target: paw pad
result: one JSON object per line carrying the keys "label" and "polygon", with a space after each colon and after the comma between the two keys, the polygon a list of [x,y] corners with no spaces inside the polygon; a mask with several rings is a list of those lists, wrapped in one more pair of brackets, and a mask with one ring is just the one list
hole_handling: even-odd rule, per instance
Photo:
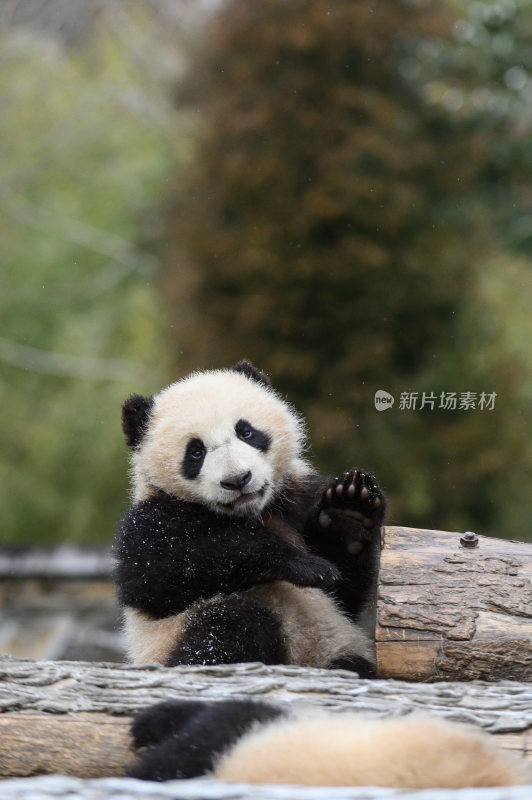
{"label": "paw pad", "polygon": [[383,510],[383,496],[375,480],[371,474],[358,470],[352,470],[344,473],[342,477],[337,477],[325,491],[322,498],[318,519],[319,524],[323,528],[330,527],[334,514],[341,513],[349,516],[368,531],[382,524]]}

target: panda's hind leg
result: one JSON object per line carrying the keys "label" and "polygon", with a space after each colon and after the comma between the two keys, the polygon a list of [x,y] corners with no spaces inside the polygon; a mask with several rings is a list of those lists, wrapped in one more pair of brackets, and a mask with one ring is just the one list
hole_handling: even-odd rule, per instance
{"label": "panda's hind leg", "polygon": [[[213,769],[219,756],[231,746],[256,723],[264,723],[284,715],[282,710],[264,703],[245,700],[234,700],[215,703],[206,703],[191,701],[172,701],[158,704],[140,713],[134,720],[132,731],[138,758],[137,762],[128,768],[127,775],[146,780],[165,780],[200,776]],[[153,739],[154,731],[159,738]]]}
{"label": "panda's hind leg", "polygon": [[204,708],[204,703],[195,701],[185,701],[168,701],[159,703],[140,712],[136,716],[131,728],[132,738],[136,749],[155,745],[167,737],[178,734],[191,720],[197,714]]}
{"label": "panda's hind leg", "polygon": [[277,664],[288,663],[284,647],[280,619],[268,609],[241,596],[235,596],[214,600],[201,605],[189,614],[179,641],[169,657],[167,666],[200,664],[209,665],[249,662],[261,662],[265,664]]}

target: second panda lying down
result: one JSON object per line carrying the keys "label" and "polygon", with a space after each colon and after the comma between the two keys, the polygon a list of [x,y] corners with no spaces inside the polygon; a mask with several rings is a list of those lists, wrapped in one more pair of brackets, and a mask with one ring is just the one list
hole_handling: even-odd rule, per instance
{"label": "second panda lying down", "polygon": [[132,777],[158,781],[207,775],[224,780],[251,783],[274,783],[322,786],[380,786],[417,789],[495,786],[527,783],[530,778],[524,763],[499,749],[488,736],[461,725],[429,718],[368,719],[352,714],[334,714],[322,712],[295,712],[264,703],[245,700],[231,700],[214,704],[192,701],[172,701],[158,704],[139,714],[133,724],[132,735],[139,759],[128,771]]}

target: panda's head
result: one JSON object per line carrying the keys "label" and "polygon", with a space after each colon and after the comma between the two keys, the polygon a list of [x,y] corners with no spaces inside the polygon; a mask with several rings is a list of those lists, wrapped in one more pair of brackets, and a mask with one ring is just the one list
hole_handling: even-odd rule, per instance
{"label": "panda's head", "polygon": [[217,512],[245,516],[257,515],[281,489],[287,477],[307,471],[301,456],[305,429],[299,416],[272,388],[267,376],[247,361],[241,361],[232,369],[198,372],[172,384],[150,399],[133,394],[122,406],[122,421],[126,440],[132,451],[134,501],[146,500],[161,490],[178,498],[206,505]]}

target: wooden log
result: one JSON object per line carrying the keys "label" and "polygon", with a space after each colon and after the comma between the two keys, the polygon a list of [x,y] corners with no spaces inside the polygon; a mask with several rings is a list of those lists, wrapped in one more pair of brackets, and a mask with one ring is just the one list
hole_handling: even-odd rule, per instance
{"label": "wooden log", "polygon": [[348,672],[292,667],[273,667],[256,664],[227,665],[216,667],[136,668],[123,665],[74,662],[32,662],[0,657],[0,777],[24,776],[56,772],[88,778],[123,774],[124,765],[131,760],[128,729],[131,716],[138,710],[163,699],[182,698],[200,698],[213,701],[241,697],[255,697],[277,703],[321,707],[336,713],[354,712],[373,717],[397,716],[418,712],[472,724],[492,734],[502,746],[532,760],[532,684],[505,681],[497,684],[483,682],[418,684],[393,681],[362,681]]}
{"label": "wooden log", "polygon": [[0,757],[0,776],[26,776],[55,773],[90,778],[124,774],[124,766],[134,758],[130,750],[129,729],[130,718],[116,717],[104,714],[85,713],[49,714],[41,712],[19,712],[15,713],[0,714],[0,739],[2,746]]}
{"label": "wooden log", "polygon": [[378,670],[381,677],[428,681],[480,679],[490,681],[505,679],[532,681],[532,544],[479,536],[469,540],[458,533],[387,526],[385,530],[378,589],[376,643]]}

